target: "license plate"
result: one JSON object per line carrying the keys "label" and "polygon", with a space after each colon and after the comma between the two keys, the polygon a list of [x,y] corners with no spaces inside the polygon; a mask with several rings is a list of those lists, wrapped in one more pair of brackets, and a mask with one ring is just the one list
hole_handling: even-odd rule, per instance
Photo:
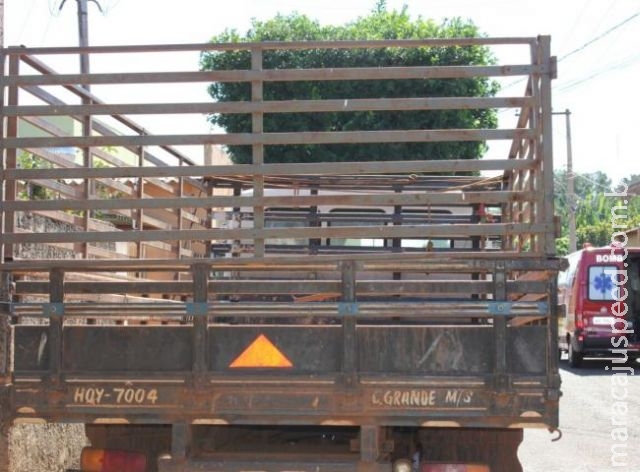
{"label": "license plate", "polygon": [[593,324],[596,325],[605,325],[610,326],[612,321],[614,321],[615,320],[611,317],[594,317],[593,320]]}

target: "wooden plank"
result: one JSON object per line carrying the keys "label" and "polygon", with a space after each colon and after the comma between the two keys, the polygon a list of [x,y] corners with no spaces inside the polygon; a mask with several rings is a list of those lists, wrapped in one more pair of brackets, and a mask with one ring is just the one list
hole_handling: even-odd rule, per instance
{"label": "wooden plank", "polygon": [[0,236],[0,242],[11,243],[86,242],[113,242],[205,240],[262,239],[301,238],[391,238],[395,237],[412,238],[433,238],[475,236],[504,236],[508,234],[540,234],[553,230],[554,224],[525,224],[494,223],[490,224],[444,224],[420,226],[407,225],[388,227],[377,227],[373,235],[371,227],[325,227],[285,228],[269,228],[181,230],[152,230],[141,232],[120,231],[55,233],[24,234],[8,233]]}
{"label": "wooden plank", "polygon": [[87,169],[83,168],[57,169],[7,169],[0,171],[6,180],[21,180],[34,178],[49,179],[101,178],[176,177],[184,176],[203,177],[232,177],[262,175],[288,176],[326,174],[336,175],[380,174],[481,172],[479,171],[502,170],[509,171],[530,168],[536,164],[532,161],[522,160],[488,159],[477,160],[469,159],[455,159],[438,161],[386,161],[327,163],[295,163],[255,165],[251,164],[239,164],[231,165],[142,167],[138,166]]}
{"label": "wooden plank", "polygon": [[330,132],[266,133],[260,134],[244,133],[226,134],[220,133],[184,135],[104,136],[78,137],[43,137],[7,138],[3,144],[8,149],[31,147],[63,147],[72,146],[83,147],[106,146],[151,146],[216,144],[235,145],[270,145],[320,144],[363,143],[435,142],[472,141],[524,139],[534,138],[537,134],[533,129],[439,129],[437,130],[402,130]]}
{"label": "wooden plank", "polygon": [[277,207],[296,208],[325,205],[332,206],[375,207],[388,207],[396,205],[408,206],[453,205],[467,205],[476,203],[499,204],[515,201],[528,201],[534,198],[534,192],[486,191],[463,191],[459,192],[435,192],[392,194],[378,194],[370,193],[322,195],[267,196],[263,197],[243,196],[239,197],[229,196],[136,199],[124,198],[101,200],[46,200],[6,202],[5,211],[35,211],[72,210],[159,209],[192,208]]}
{"label": "wooden plank", "polygon": [[414,98],[351,99],[347,100],[270,100],[258,102],[225,102],[122,104],[58,105],[54,107],[47,105],[27,105],[6,107],[3,111],[5,116],[38,116],[139,114],[175,114],[192,113],[196,114],[221,113],[236,113],[245,114],[257,112],[267,113],[338,112],[367,111],[447,110],[460,109],[511,108],[532,107],[535,103],[533,97],[449,97],[445,98],[435,97],[418,97]]}
{"label": "wooden plank", "polygon": [[[336,255],[319,255],[312,257],[308,255],[289,255],[267,256],[263,258],[242,257],[238,258],[218,258],[206,260],[213,270],[241,270],[256,271],[273,270],[292,271],[299,270],[322,271],[334,271],[342,260],[356,260],[364,270],[385,270],[390,271],[411,269],[417,271],[426,272],[433,268],[441,267],[450,272],[470,271],[483,272],[493,270],[496,261],[503,260],[508,271],[549,270],[567,270],[567,261],[563,258],[547,257],[543,254],[508,251],[476,252],[456,252],[456,261],[451,261],[451,255],[445,252],[381,253],[377,252],[362,254]],[[156,259],[143,260],[133,259],[101,260],[38,260],[6,261],[3,265],[3,270],[18,274],[49,270],[54,266],[69,271],[97,272],[112,271],[120,272],[125,271],[133,272],[142,270],[155,271],[188,271],[193,263],[202,262],[202,259]]]}
{"label": "wooden plank", "polygon": [[398,39],[374,40],[301,41],[271,41],[267,42],[217,43],[210,42],[206,43],[180,44],[145,45],[96,46],[82,47],[49,47],[29,48],[21,46],[7,48],[5,52],[9,56],[13,55],[28,56],[35,55],[91,53],[98,54],[129,53],[141,53],[171,51],[232,51],[255,48],[260,48],[264,50],[289,49],[323,49],[378,48],[394,47],[396,48],[460,46],[488,45],[529,45],[536,42],[536,38],[526,37],[503,37],[499,38],[428,38],[416,40]]}
{"label": "wooden plank", "polygon": [[303,69],[226,70],[186,72],[162,72],[72,74],[7,76],[0,78],[0,84],[7,86],[43,86],[66,85],[135,84],[206,82],[301,81],[365,80],[424,79],[524,76],[549,73],[548,64],[537,65],[518,64],[514,65],[490,66],[449,66],[445,65],[404,67],[374,67]]}
{"label": "wooden plank", "polygon": [[[492,286],[491,281],[480,281],[458,279],[449,280],[378,280],[374,281],[358,280],[356,284],[356,294],[361,295],[383,295],[396,294],[411,295],[435,293],[456,293],[460,294],[483,293],[490,293]],[[262,279],[258,280],[215,280],[208,282],[209,292],[213,294],[312,294],[321,293],[340,294],[340,286],[338,280],[319,280],[311,281]],[[101,276],[98,280],[80,281],[71,279],[65,283],[65,294],[91,293],[98,294],[123,293],[133,294],[138,293],[192,293],[192,284],[188,281],[106,281],[107,276]],[[546,293],[545,281],[507,281],[507,291],[511,294],[528,294],[524,297],[519,297],[517,301],[537,301],[542,299]],[[40,281],[18,281],[16,283],[16,294],[28,294],[47,293],[49,286],[48,282]]]}

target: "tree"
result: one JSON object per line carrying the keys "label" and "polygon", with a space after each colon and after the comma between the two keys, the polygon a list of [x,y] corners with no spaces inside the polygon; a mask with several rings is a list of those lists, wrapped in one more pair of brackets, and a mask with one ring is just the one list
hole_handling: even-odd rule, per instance
{"label": "tree", "polygon": [[[405,6],[401,11],[387,11],[385,1],[378,1],[372,13],[342,26],[324,26],[302,14],[279,15],[267,21],[253,20],[251,29],[243,37],[235,30],[227,30],[213,38],[212,42],[230,42],[406,39],[468,37],[480,36],[478,29],[471,21],[464,21],[458,18],[447,20],[440,25],[420,17],[412,21]],[[495,110],[473,109],[433,111],[310,113],[277,113],[264,115],[264,132],[330,131],[460,128],[496,128],[497,118]],[[264,69],[339,67],[452,65],[487,65],[495,62],[488,48],[479,46],[455,47],[356,49],[264,51],[263,64]],[[265,82],[263,96],[267,100],[468,96],[494,96],[498,88],[496,82],[485,78],[462,78],[464,79],[425,80],[421,79],[368,81],[364,87],[362,81],[292,82]],[[487,148],[483,142],[454,142],[450,143],[414,143],[272,146],[265,148],[265,162],[310,162],[437,159],[472,159],[481,157]],[[201,70],[250,69],[250,54],[245,51],[204,52],[201,58]],[[247,83],[214,83],[209,86],[209,92],[215,101],[251,100],[251,85]],[[251,132],[251,116],[246,114],[217,114],[210,117],[210,121],[230,133]],[[251,149],[247,146],[228,146],[231,159],[236,163],[251,163]]]}
{"label": "tree", "polygon": [[[565,255],[568,251],[568,217],[570,210],[575,214],[577,247],[581,248],[586,242],[596,246],[610,245],[613,234],[640,225],[640,197],[617,197],[604,195],[613,193],[612,183],[610,178],[602,172],[586,173],[577,173],[574,178],[575,200],[571,206],[567,196],[567,174],[565,170],[555,172],[555,204],[556,212],[560,217],[563,236],[556,241],[556,250],[558,254]],[[622,179],[622,183],[628,184],[635,181],[638,176]],[[616,224],[623,226],[616,228]]]}

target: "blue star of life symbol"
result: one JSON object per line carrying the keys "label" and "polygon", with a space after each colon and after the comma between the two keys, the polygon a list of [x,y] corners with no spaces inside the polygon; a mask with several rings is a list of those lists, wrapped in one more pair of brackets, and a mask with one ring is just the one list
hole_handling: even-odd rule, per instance
{"label": "blue star of life symbol", "polygon": [[610,276],[604,274],[600,274],[593,279],[594,288],[598,291],[604,295],[609,292],[613,289],[613,284]]}

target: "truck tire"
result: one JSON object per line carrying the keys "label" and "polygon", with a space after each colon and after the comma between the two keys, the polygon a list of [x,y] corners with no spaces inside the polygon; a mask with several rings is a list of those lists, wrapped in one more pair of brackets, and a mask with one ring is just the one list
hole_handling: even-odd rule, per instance
{"label": "truck tire", "polygon": [[568,363],[570,367],[574,368],[578,368],[581,366],[583,359],[583,354],[574,350],[573,343],[570,339],[568,345]]}

